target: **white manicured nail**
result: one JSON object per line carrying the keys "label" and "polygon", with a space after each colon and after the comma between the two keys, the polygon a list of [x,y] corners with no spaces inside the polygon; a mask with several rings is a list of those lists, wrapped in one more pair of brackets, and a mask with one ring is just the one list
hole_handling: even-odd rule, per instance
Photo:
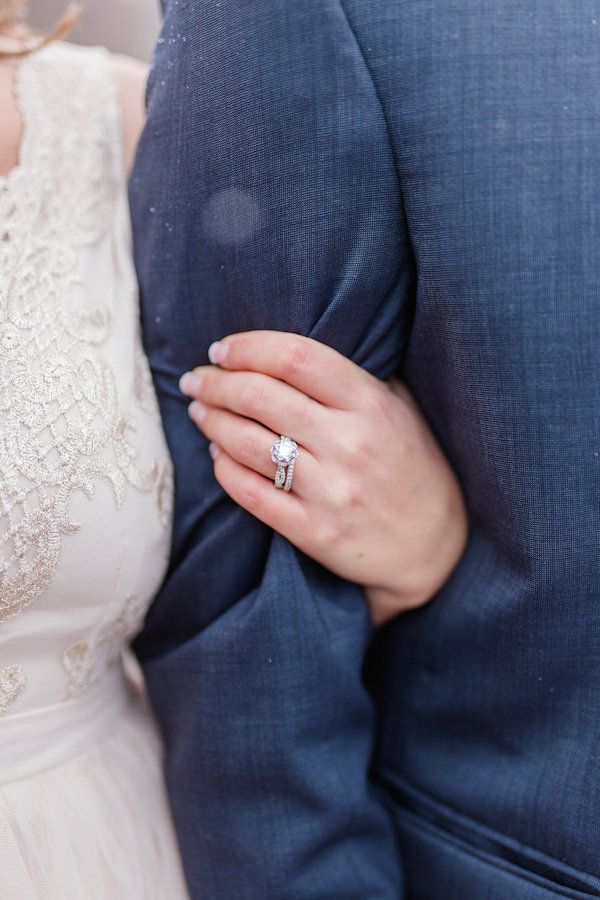
{"label": "white manicured nail", "polygon": [[187,396],[192,396],[199,392],[202,384],[202,377],[194,372],[186,372],[181,377],[179,381],[179,388],[182,393]]}
{"label": "white manicured nail", "polygon": [[227,356],[229,348],[225,343],[218,341],[209,346],[208,355],[211,364],[218,365],[224,362]]}
{"label": "white manicured nail", "polygon": [[200,422],[205,417],[207,410],[206,406],[199,401],[195,400],[189,405],[188,409],[188,413],[191,419],[196,422]]}

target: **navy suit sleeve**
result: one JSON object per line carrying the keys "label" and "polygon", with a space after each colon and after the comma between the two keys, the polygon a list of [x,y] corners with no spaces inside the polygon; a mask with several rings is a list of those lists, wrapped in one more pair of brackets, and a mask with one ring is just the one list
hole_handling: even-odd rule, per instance
{"label": "navy suit sleeve", "polygon": [[367,779],[375,729],[373,706],[361,680],[362,663],[371,632],[361,591],[324,571],[233,504],[216,485],[205,442],[190,421],[176,382],[186,369],[205,362],[209,343],[232,332],[263,327],[305,333],[332,345],[378,375],[386,378],[399,364],[407,331],[413,275],[395,164],[381,106],[358,45],[338,0],[174,1],[168,4],[149,86],[148,118],[130,188],[145,337],[176,472],[174,545],[169,575],[138,642],[154,707],[166,737],[168,782],[189,883],[194,898],[398,898],[403,891],[400,864],[390,821]]}

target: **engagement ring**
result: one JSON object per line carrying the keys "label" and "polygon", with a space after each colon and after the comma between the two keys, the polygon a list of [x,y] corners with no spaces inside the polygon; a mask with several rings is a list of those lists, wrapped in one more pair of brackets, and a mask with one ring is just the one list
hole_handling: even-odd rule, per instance
{"label": "engagement ring", "polygon": [[274,443],[271,449],[271,459],[277,466],[277,471],[275,475],[274,484],[276,488],[281,489],[287,492],[291,491],[293,481],[295,464],[299,454],[298,445],[290,437],[281,435],[281,438]]}

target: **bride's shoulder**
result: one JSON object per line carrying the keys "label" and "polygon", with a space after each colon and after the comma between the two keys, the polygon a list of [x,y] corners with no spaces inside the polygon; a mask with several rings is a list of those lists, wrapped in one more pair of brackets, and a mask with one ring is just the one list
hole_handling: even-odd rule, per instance
{"label": "bride's shoulder", "polygon": [[139,137],[145,121],[145,92],[149,69],[147,65],[133,58],[114,53],[111,57],[111,66],[118,89],[121,111],[125,157],[128,169],[132,162]]}

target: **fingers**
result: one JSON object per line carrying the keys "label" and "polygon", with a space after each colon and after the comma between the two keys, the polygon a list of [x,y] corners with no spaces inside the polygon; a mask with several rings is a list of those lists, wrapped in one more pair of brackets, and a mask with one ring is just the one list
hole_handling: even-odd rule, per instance
{"label": "fingers", "polygon": [[313,450],[321,443],[327,428],[327,411],[319,404],[282,382],[261,374],[244,372],[226,372],[215,367],[204,367],[182,377],[181,388],[184,393],[210,407],[218,407],[256,421],[278,435],[288,434],[306,449]]}
{"label": "fingers", "polygon": [[308,527],[307,516],[301,500],[295,495],[276,490],[265,478],[234,460],[223,449],[215,448],[213,453],[215,477],[226,493],[239,505],[268,526],[281,534],[294,544],[299,535],[306,532]]}
{"label": "fingers", "polygon": [[[250,420],[220,409],[213,408],[203,409],[192,404],[190,408],[190,416],[207,438],[218,445],[225,453],[235,461],[269,480],[271,489],[277,466],[271,460],[270,449],[279,436]],[[308,451],[301,449],[294,475],[293,490],[299,497],[308,498],[318,490],[320,472],[314,459]]]}
{"label": "fingers", "polygon": [[211,362],[229,370],[242,370],[262,373],[282,381],[321,403],[334,408],[349,409],[360,406],[362,397],[368,402],[366,390],[370,383],[377,380],[339,353],[324,344],[302,336],[274,331],[254,331],[230,336],[212,345],[208,352]]}

